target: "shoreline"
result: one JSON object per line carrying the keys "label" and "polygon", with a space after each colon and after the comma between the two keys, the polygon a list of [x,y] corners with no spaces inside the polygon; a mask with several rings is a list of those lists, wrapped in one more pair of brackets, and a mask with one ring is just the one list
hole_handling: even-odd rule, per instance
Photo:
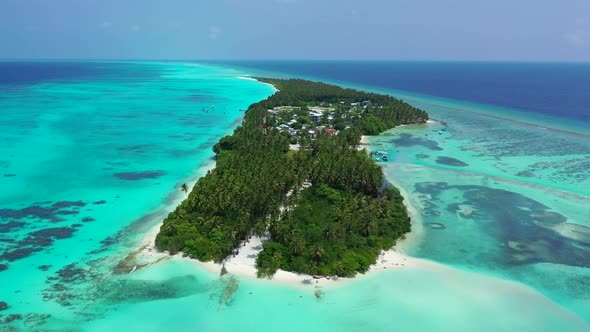
{"label": "shoreline", "polygon": [[[145,244],[145,236],[157,229],[161,227],[164,218],[180,204],[187,199],[197,181],[211,170],[216,167],[215,153],[212,150],[214,146],[210,146],[210,155],[194,169],[192,173],[176,184],[175,190],[170,192],[165,200],[156,208],[151,212],[147,213],[119,232],[125,232],[128,228],[133,227],[135,223],[147,217],[150,217],[148,222],[143,222],[139,231],[146,233],[139,241],[136,237],[130,241],[127,239],[130,247],[137,248],[142,248]],[[244,118],[244,113],[241,113],[226,129],[222,137],[226,135],[231,135],[242,122]],[[253,78],[245,76],[233,76],[237,79],[251,80],[263,84],[270,86],[273,90],[273,94],[279,91],[273,85],[259,81]],[[186,194],[180,194],[180,185],[184,183],[188,186],[188,190]],[[164,216],[158,218],[157,223],[154,219],[154,216]],[[127,255],[128,256],[136,253],[139,249]],[[154,239],[158,232],[152,235]]]}
{"label": "shoreline", "polygon": [[366,273],[358,274],[354,277],[335,277],[328,279],[324,277],[316,278],[312,275],[300,274],[293,272],[278,270],[272,278],[257,278],[256,256],[262,249],[262,239],[256,236],[251,238],[239,248],[239,254],[226,258],[222,263],[216,263],[212,261],[204,262],[185,256],[182,252],[172,256],[167,252],[158,251],[155,245],[155,239],[160,230],[161,222],[146,233],[139,249],[134,253],[138,261],[145,262],[145,266],[156,264],[166,259],[175,259],[187,261],[213,274],[220,275],[224,265],[228,274],[248,279],[274,283],[278,285],[307,289],[314,287],[332,287],[344,285],[354,281],[358,281],[382,271],[404,269],[428,269],[441,264],[408,256],[397,251],[397,245],[386,251],[382,251],[376,263],[372,265]]}
{"label": "shoreline", "polygon": [[[155,247],[155,239],[164,221],[161,221],[147,232],[138,246],[138,250],[133,253],[140,266],[148,266],[167,259],[178,259],[187,261],[213,274],[220,275],[223,265],[229,274],[244,278],[265,281],[287,286],[308,289],[315,287],[332,287],[339,286],[368,277],[381,271],[415,268],[428,269],[441,264],[430,261],[409,256],[403,253],[406,243],[415,241],[420,238],[420,232],[416,228],[424,230],[420,223],[415,220],[420,218],[418,211],[411,203],[409,194],[403,188],[399,187],[396,181],[390,179],[384,174],[387,180],[399,189],[404,201],[404,205],[412,221],[412,230],[396,243],[392,248],[381,252],[376,262],[363,274],[358,273],[355,277],[334,277],[329,279],[322,276],[318,278],[310,275],[278,270],[272,278],[257,278],[256,256],[262,249],[262,243],[264,239],[254,236],[244,243],[242,242],[237,255],[226,258],[222,263],[216,263],[212,261],[204,262],[188,257],[182,253],[171,255],[166,251],[162,252]],[[363,135],[359,144],[359,151],[371,146],[371,136]],[[198,169],[204,174],[215,167],[216,162],[209,162]],[[196,175],[195,180],[189,184],[189,194],[200,177]]]}
{"label": "shoreline", "polygon": [[259,84],[263,84],[272,87],[275,93],[281,90],[278,89],[273,85],[269,83],[263,82],[251,77],[245,76],[236,76],[237,79],[240,79],[254,81],[258,82]]}

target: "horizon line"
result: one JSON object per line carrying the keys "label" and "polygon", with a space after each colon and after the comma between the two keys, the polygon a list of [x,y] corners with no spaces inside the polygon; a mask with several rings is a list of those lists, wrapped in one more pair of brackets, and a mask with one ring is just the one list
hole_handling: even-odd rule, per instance
{"label": "horizon line", "polygon": [[142,59],[124,58],[0,58],[0,61],[43,61],[52,62],[65,61],[80,62],[103,61],[134,62],[149,62],[153,61],[164,62],[400,62],[423,63],[501,63],[524,64],[528,63],[543,64],[590,64],[590,60],[463,60],[435,59],[431,60],[403,59],[185,59],[177,58],[173,59],[161,58],[146,58]]}

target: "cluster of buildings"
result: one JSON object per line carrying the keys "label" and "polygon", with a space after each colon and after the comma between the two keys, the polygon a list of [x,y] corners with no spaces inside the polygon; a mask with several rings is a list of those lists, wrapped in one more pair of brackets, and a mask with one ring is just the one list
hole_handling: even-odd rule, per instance
{"label": "cluster of buildings", "polygon": [[[331,123],[334,119],[334,108],[324,107],[310,107],[306,114],[302,112],[300,107],[283,106],[268,110],[269,113],[282,116],[281,117],[290,115],[290,119],[283,119],[282,123],[274,128],[277,130],[287,132],[292,136],[297,136],[306,131],[309,135],[314,136],[318,132],[326,132],[333,135],[337,135],[339,131],[332,128]],[[306,117],[306,119],[301,122],[300,117]]]}

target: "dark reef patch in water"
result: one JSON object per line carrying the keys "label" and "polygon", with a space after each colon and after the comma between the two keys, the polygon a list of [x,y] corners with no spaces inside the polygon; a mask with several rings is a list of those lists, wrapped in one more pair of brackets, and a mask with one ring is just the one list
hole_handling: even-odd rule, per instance
{"label": "dark reef patch in water", "polygon": [[105,200],[101,200],[94,202],[91,204],[98,205],[102,205],[107,203],[107,201]]}
{"label": "dark reef patch in water", "polygon": [[91,217],[84,217],[82,220],[82,222],[86,223],[95,221],[95,219]]}
{"label": "dark reef patch in water", "polygon": [[63,239],[72,237],[72,235],[76,230],[75,228],[67,227],[58,227],[54,228],[50,228],[44,229],[30,233],[28,237],[24,240],[19,243],[25,245],[30,244],[35,245],[38,241],[43,242],[43,239]]}
{"label": "dark reef patch in water", "polygon": [[523,171],[516,173],[516,176],[525,177],[530,177],[528,178],[535,177],[535,174],[531,171]]}
{"label": "dark reef patch in water", "polygon": [[83,207],[87,205],[82,201],[60,201],[55,203],[52,206],[57,209],[62,209],[72,207]]}
{"label": "dark reef patch in water", "polygon": [[56,209],[52,208],[47,208],[35,205],[20,209],[0,209],[0,218],[7,219],[22,219],[30,217],[54,221],[60,221],[60,219],[55,216]]}
{"label": "dark reef patch in water", "polygon": [[49,228],[36,231],[29,233],[27,237],[11,246],[7,251],[0,255],[0,260],[14,261],[26,258],[36,252],[42,251],[43,249],[52,245],[55,240],[60,239],[70,238],[77,228],[67,227],[58,227],[56,228]]}
{"label": "dark reef patch in water", "polygon": [[4,301],[0,301],[0,311],[1,311],[5,310],[9,308],[8,304]]}
{"label": "dark reef patch in water", "polygon": [[118,242],[117,241],[116,238],[112,237],[109,236],[100,242],[101,244],[105,246],[109,246],[114,244]]}
{"label": "dark reef patch in water", "polygon": [[439,156],[438,158],[437,156],[436,162],[443,165],[454,166],[459,167],[463,167],[468,166],[468,164],[460,160],[450,157],[443,156]]}
{"label": "dark reef patch in water", "polygon": [[426,159],[430,157],[430,155],[424,154],[416,154],[416,158],[419,159]]}
{"label": "dark reef patch in water", "polygon": [[[444,182],[423,182],[415,185],[416,192],[426,197],[431,197],[430,201],[437,201],[439,196],[448,190],[459,190],[463,192],[462,201],[450,204],[445,208],[450,212],[461,212],[464,219],[477,220],[482,230],[498,240],[503,245],[499,246],[498,260],[507,267],[527,264],[544,262],[585,267],[590,267],[590,254],[580,243],[590,239],[590,228],[581,225],[567,224],[567,218],[539,202],[515,192],[474,185],[450,185]],[[467,207],[469,211],[463,210],[462,206]],[[482,264],[490,260],[481,260]]]}
{"label": "dark reef patch in water", "polygon": [[8,173],[3,175],[5,177],[16,177],[16,174]]}
{"label": "dark reef patch in water", "polygon": [[38,269],[42,271],[48,271],[51,267],[51,265],[41,265],[37,267],[39,268]]}
{"label": "dark reef patch in water", "polygon": [[11,251],[8,251],[0,255],[0,260],[6,260],[10,262],[11,262],[22,259],[28,257],[34,253],[43,250],[40,248],[18,248],[20,249],[15,249]]}
{"label": "dark reef patch in water", "polygon": [[156,170],[158,171],[149,171],[133,172],[129,172],[115,173],[114,176],[120,179],[124,180],[133,181],[145,179],[153,179],[158,178],[166,174],[166,172],[161,170]]}
{"label": "dark reef patch in water", "polygon": [[79,214],[79,211],[62,210],[54,212],[57,215],[75,215]]}
{"label": "dark reef patch in water", "polygon": [[394,139],[389,142],[394,143],[398,147],[403,147],[422,146],[430,150],[437,151],[441,151],[443,150],[436,141],[431,140],[405,133],[399,135],[399,138]]}
{"label": "dark reef patch in water", "polygon": [[10,232],[14,229],[19,228],[27,224],[23,222],[11,221],[7,223],[0,223],[0,233],[6,233]]}
{"label": "dark reef patch in water", "polygon": [[86,280],[86,271],[83,269],[76,266],[76,264],[70,264],[57,271],[58,276],[60,281],[66,283],[72,283],[80,281]]}
{"label": "dark reef patch in water", "polygon": [[5,317],[1,322],[4,324],[9,324],[13,322],[18,320],[22,320],[22,318],[23,318],[21,314],[12,314]]}
{"label": "dark reef patch in water", "polygon": [[[35,218],[57,222],[64,221],[58,215],[74,215],[79,213],[76,209],[86,206],[86,203],[79,201],[60,201],[48,206],[44,206],[52,202],[40,202],[21,209],[0,209],[0,219],[18,219]],[[72,207],[75,210],[67,210]]]}
{"label": "dark reef patch in water", "polygon": [[8,270],[8,265],[4,264],[0,264],[0,272],[7,270]]}

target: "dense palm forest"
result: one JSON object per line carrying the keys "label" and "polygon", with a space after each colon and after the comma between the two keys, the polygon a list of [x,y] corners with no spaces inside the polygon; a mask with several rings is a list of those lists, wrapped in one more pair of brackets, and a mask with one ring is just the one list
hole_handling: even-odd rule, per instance
{"label": "dense palm forest", "polygon": [[[255,234],[270,234],[270,240],[264,243],[257,261],[260,276],[270,276],[278,269],[313,274],[347,276],[366,271],[376,260],[380,250],[389,248],[410,229],[410,222],[400,196],[396,189],[384,186],[382,170],[367,153],[356,149],[362,133],[375,133],[364,126],[381,131],[400,124],[425,122],[428,117],[426,113],[392,97],[346,89],[331,85],[301,80],[259,79],[277,87],[279,91],[265,100],[250,106],[240,127],[236,129],[233,135],[224,137],[214,148],[217,160],[216,168],[200,179],[188,196],[165,220],[156,239],[156,246],[173,254],[181,251],[202,261],[222,261],[239,247],[240,242]],[[360,103],[370,101],[370,106],[362,108],[356,117],[342,116],[334,106],[338,119],[346,120],[347,128],[334,136],[319,131],[315,136],[302,135],[298,139],[299,151],[288,150],[293,138],[289,134],[273,129],[277,121],[277,116],[269,116],[269,131],[267,136],[262,136],[262,121],[264,112],[279,106],[308,106],[326,103],[340,106]]]}

